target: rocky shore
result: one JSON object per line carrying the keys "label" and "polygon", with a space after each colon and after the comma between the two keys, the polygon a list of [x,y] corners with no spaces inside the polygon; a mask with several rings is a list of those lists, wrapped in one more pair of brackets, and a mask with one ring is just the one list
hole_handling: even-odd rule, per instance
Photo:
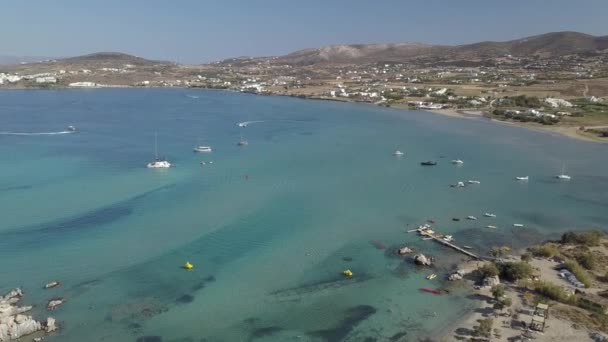
{"label": "rocky shore", "polygon": [[[21,289],[17,288],[12,290],[5,295],[0,297],[0,341],[8,341],[20,339],[22,337],[41,331],[48,333],[56,331],[55,318],[49,317],[44,322],[35,320],[33,317],[25,314],[31,310],[33,306],[19,306],[18,303],[24,295]],[[42,338],[40,337],[34,340],[40,341]]]}

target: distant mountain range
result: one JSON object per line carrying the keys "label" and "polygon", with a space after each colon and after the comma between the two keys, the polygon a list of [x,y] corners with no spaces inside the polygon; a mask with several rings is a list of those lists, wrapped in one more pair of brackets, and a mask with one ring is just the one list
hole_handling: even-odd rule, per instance
{"label": "distant mountain range", "polygon": [[447,60],[465,60],[502,57],[506,55],[551,57],[581,53],[608,53],[608,36],[596,36],[575,32],[555,32],[504,42],[483,42],[456,46],[434,45],[415,43],[335,45],[325,47],[301,50],[276,58],[277,62],[288,64],[303,65],[311,65],[321,63],[337,63],[404,62],[418,58],[429,58]]}
{"label": "distant mountain range", "polygon": [[139,66],[146,66],[157,65],[174,64],[173,62],[167,61],[163,61],[151,60],[123,53],[115,52],[99,52],[81,56],[60,59],[56,62],[62,64],[80,65],[84,66],[89,65],[95,65],[99,67],[106,66],[112,66],[128,64]]}
{"label": "distant mountain range", "polygon": [[[263,61],[278,64],[300,65],[335,64],[356,64],[367,63],[427,61],[447,63],[454,62],[471,62],[510,55],[524,57],[551,57],[575,54],[589,54],[608,53],[608,36],[597,36],[576,32],[554,32],[503,42],[482,42],[471,44],[453,46],[416,43],[367,44],[334,45],[318,48],[313,48],[301,50],[282,56],[262,57],[241,57],[222,60],[218,64],[229,64],[240,65],[253,64]],[[82,56],[60,59],[56,59],[53,63],[79,66],[114,67],[118,65],[130,64],[139,66],[167,65],[176,63],[168,61],[156,61],[117,52],[100,52]],[[43,57],[22,57],[0,56],[0,64],[17,64],[23,62],[36,62],[50,59]]]}

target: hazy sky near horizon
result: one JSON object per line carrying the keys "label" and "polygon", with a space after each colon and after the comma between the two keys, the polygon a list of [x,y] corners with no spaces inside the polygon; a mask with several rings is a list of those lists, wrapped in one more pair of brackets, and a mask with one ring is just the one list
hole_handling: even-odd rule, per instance
{"label": "hazy sky near horizon", "polygon": [[511,0],[503,1],[481,0],[427,0],[423,1],[395,0],[360,1],[328,0],[291,1],[287,0],[224,0],[218,1],[170,0],[5,0],[0,2],[0,55],[57,57],[78,55],[101,51],[120,51],[148,58],[173,60],[186,63],[201,63],[231,57],[280,55],[304,48],[347,43],[419,42],[438,44],[461,44],[489,40],[501,41],[554,31],[577,31],[597,35],[608,35],[608,0]]}

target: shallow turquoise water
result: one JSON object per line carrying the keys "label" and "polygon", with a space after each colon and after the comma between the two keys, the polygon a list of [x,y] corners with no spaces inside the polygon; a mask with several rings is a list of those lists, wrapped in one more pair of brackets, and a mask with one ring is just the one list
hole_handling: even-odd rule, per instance
{"label": "shallow turquoise water", "polygon": [[[25,303],[41,303],[57,295],[69,301],[53,314],[63,326],[62,332],[49,341],[134,341],[143,336],[160,336],[165,341],[195,341],[296,340],[303,341],[388,339],[404,332],[408,338],[424,336],[458,318],[471,304],[459,290],[446,297],[420,293],[419,287],[440,288],[442,282],[423,279],[429,270],[420,270],[370,243],[375,240],[387,246],[412,245],[439,258],[439,279],[462,257],[405,232],[428,219],[437,220],[437,230],[455,235],[457,242],[483,251],[497,244],[522,245],[554,236],[567,229],[605,228],[608,217],[608,147],[476,119],[449,118],[421,112],[393,110],[371,106],[183,89],[107,89],[74,91],[0,91],[0,132],[55,132],[74,124],[81,131],[76,134],[37,136],[0,135],[0,154],[5,159],[0,172],[0,205],[3,221],[0,227],[0,291],[21,285],[27,292]],[[160,153],[177,166],[169,170],[148,170],[144,166],[153,157],[155,131],[158,135]],[[553,179],[564,162],[573,181],[560,183]],[[449,188],[449,184],[470,179],[479,179],[482,184],[461,189]],[[197,143],[214,146],[211,155],[190,152]],[[62,281],[62,288],[44,291],[41,286],[52,279]],[[479,216],[479,221],[451,222],[451,217]],[[439,161],[439,166],[424,169],[418,162],[430,159]],[[241,132],[251,144],[243,149],[235,145]],[[347,281],[339,275],[346,268],[352,269],[356,277]],[[196,266],[192,272],[178,268],[188,259]],[[529,183],[516,183],[514,176],[530,175]],[[460,157],[466,164],[457,168],[448,161]],[[397,148],[407,153],[402,159],[390,155]],[[236,122],[262,120],[241,129]],[[481,218],[484,212],[496,212],[497,219]],[[483,228],[489,224],[498,225],[497,231]],[[512,228],[514,222],[525,224],[525,228]],[[35,314],[48,315],[40,306]],[[215,162],[201,167],[200,160]]]}

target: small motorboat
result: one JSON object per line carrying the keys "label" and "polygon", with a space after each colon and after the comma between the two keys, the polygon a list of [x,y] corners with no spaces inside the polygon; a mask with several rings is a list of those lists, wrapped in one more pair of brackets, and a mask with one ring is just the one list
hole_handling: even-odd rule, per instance
{"label": "small motorboat", "polygon": [[68,130],[72,132],[75,132],[77,130],[75,126],[70,125],[70,126],[67,127]]}
{"label": "small motorboat", "polygon": [[187,270],[190,270],[194,268],[193,264],[189,262],[187,262],[181,267]]}
{"label": "small motorboat", "polygon": [[488,225],[487,227],[486,225],[486,228],[493,229],[497,229],[497,226],[492,225]]}
{"label": "small motorboat", "polygon": [[460,165],[464,163],[463,161],[459,159],[454,159],[456,160],[451,160],[451,163],[456,165]]}
{"label": "small motorboat", "polygon": [[447,235],[443,237],[443,240],[447,242],[455,241],[454,240],[454,239],[452,235]]}
{"label": "small motorboat", "polygon": [[437,290],[425,288],[420,288],[420,291],[426,292],[434,294],[439,295],[442,293],[440,290]]}
{"label": "small motorboat", "polygon": [[456,187],[465,187],[465,183],[461,181],[459,181],[456,185]]}
{"label": "small motorboat", "polygon": [[467,183],[470,184],[480,184],[480,181],[476,180],[468,180]]}
{"label": "small motorboat", "polygon": [[496,218],[496,215],[492,213],[486,213],[488,212],[484,213],[484,216],[487,217],[492,218]]}
{"label": "small motorboat", "polygon": [[472,216],[467,216],[467,219],[470,220],[477,220],[477,217],[470,215]]}
{"label": "small motorboat", "polygon": [[423,166],[433,166],[437,165],[437,162],[433,161],[426,161],[419,163]]}
{"label": "small motorboat", "polygon": [[458,222],[459,220],[460,222],[460,218],[452,218],[452,221]]}
{"label": "small motorboat", "polygon": [[239,146],[246,146],[248,145],[248,141],[244,139],[242,139],[236,144]]}
{"label": "small motorboat", "polygon": [[349,277],[349,278],[353,276],[353,272],[349,269],[345,270],[342,273],[344,276]]}
{"label": "small motorboat", "polygon": [[466,245],[462,246],[464,249],[473,249],[473,247]]}
{"label": "small motorboat", "polygon": [[431,274],[427,276],[426,275],[426,279],[431,280],[435,278],[436,278],[436,274]]}
{"label": "small motorboat", "polygon": [[517,180],[520,181],[528,181],[529,179],[529,177],[527,176],[519,176],[514,178]]}
{"label": "small motorboat", "polygon": [[516,227],[524,227],[524,225],[519,223],[514,223],[513,226]]}
{"label": "small motorboat", "polygon": [[571,180],[571,177],[569,175],[561,174],[559,175],[557,175],[556,178],[560,180]]}
{"label": "small motorboat", "polygon": [[54,288],[60,286],[60,283],[57,281],[53,281],[48,283],[44,286],[45,289],[49,289]]}
{"label": "small motorboat", "polygon": [[209,146],[197,146],[192,150],[195,152],[212,152],[212,148]]}
{"label": "small motorboat", "polygon": [[393,155],[396,156],[403,156],[404,154],[402,151],[398,150],[397,150],[393,152]]}

